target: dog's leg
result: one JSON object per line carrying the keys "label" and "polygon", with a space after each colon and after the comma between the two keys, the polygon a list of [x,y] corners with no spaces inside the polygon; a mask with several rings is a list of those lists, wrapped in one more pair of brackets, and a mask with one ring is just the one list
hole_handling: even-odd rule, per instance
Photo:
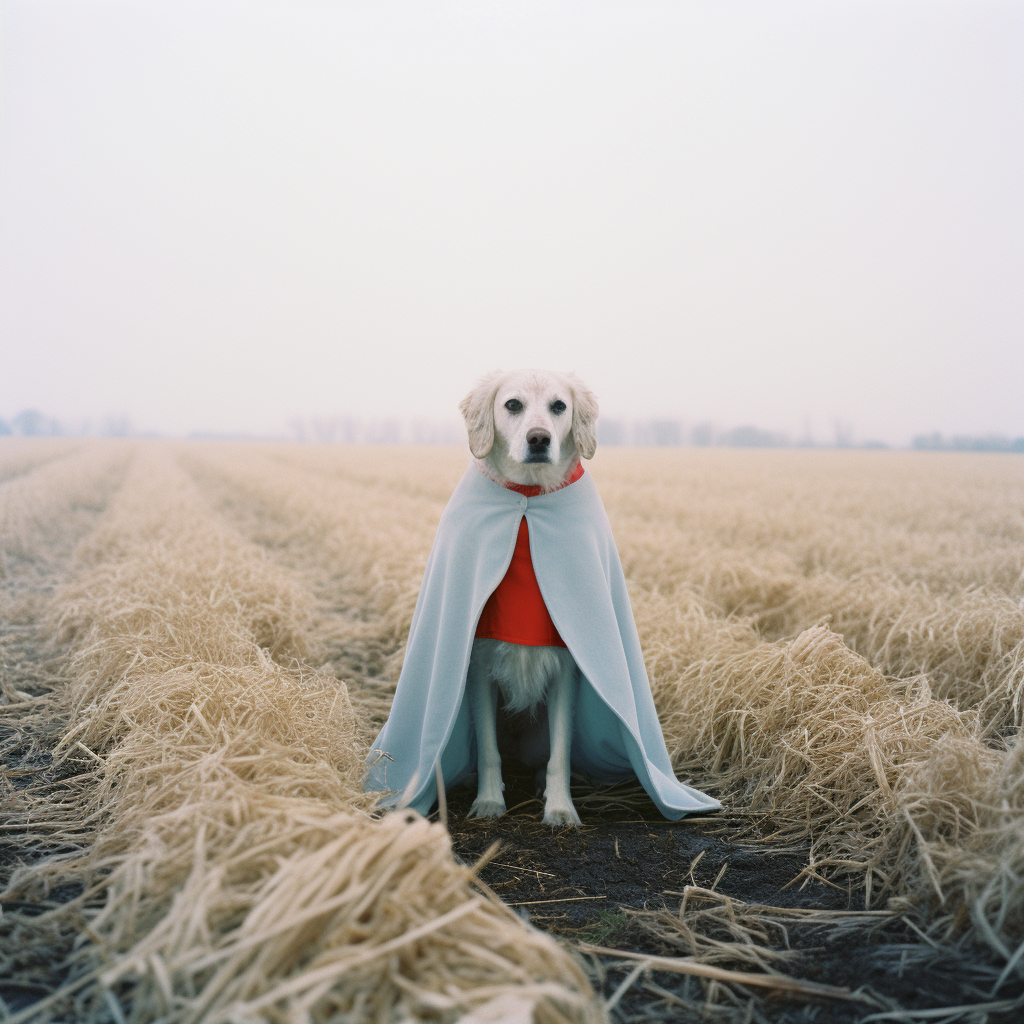
{"label": "dog's leg", "polygon": [[570,758],[573,733],[573,721],[579,670],[574,665],[556,674],[550,681],[547,694],[547,706],[551,753],[547,768],[545,799],[544,823],[553,827],[578,826],[581,822],[572,802],[570,790]]}
{"label": "dog's leg", "polygon": [[496,720],[497,708],[497,685],[488,672],[471,662],[471,670],[467,680],[477,742],[478,794],[467,816],[485,818],[502,816],[506,809],[503,793],[504,787],[501,774],[501,763],[497,740]]}

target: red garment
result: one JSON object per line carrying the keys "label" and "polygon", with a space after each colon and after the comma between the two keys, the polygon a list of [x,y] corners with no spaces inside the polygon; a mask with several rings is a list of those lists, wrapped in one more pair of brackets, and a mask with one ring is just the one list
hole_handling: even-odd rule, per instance
{"label": "red garment", "polygon": [[[489,638],[517,644],[533,646],[566,646],[559,635],[547,610],[532,565],[526,516],[521,520],[512,559],[506,574],[486,603],[475,634],[476,638]],[[540,495],[542,488],[535,485],[520,485],[509,482],[503,485],[530,498]],[[584,471],[581,463],[577,463],[576,469],[563,486],[573,483],[581,477]]]}

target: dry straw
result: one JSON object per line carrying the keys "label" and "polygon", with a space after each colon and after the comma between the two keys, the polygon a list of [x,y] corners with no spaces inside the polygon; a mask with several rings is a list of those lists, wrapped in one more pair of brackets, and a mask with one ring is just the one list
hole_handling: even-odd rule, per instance
{"label": "dry straw", "polygon": [[25,474],[47,462],[70,453],[80,446],[83,442],[64,438],[44,438],[6,437],[0,439],[0,483]]}
{"label": "dry straw", "polygon": [[866,572],[845,580],[824,572],[809,577],[722,558],[714,571],[704,573],[703,596],[730,614],[751,618],[763,636],[790,636],[825,618],[847,645],[885,673],[900,676],[927,675],[935,697],[948,698],[964,709],[978,709],[989,731],[1002,732],[1019,728],[1024,714],[1024,606],[1020,598],[974,588],[951,595],[933,592],[922,582],[904,583],[890,573]]}
{"label": "dry straw", "polygon": [[690,885],[676,895],[682,898],[677,909],[631,911],[628,916],[661,944],[702,963],[730,965],[773,972],[794,963],[801,955],[791,944],[792,933],[810,930],[820,933],[826,929],[834,940],[839,932],[858,933],[861,941],[880,927],[893,921],[894,915],[887,911],[835,911],[753,905],[706,888]]}
{"label": "dry straw", "polygon": [[[14,470],[0,477],[0,581],[24,587],[31,576],[39,570],[39,563],[51,563],[56,559],[68,559],[69,546],[87,526],[96,510],[103,507],[111,491],[121,481],[128,453],[123,445],[98,442],[78,448],[64,444],[46,445],[30,459],[31,451],[19,446],[7,454],[6,464]],[[0,459],[4,458],[4,446],[0,446]]]}
{"label": "dry straw", "polygon": [[[79,901],[95,937],[79,949],[77,970],[99,972],[82,990],[83,1005],[141,1020],[139,1005],[161,1005],[169,1020],[277,1018],[416,1013],[454,1017],[473,1007],[538,1003],[539,1018],[596,1014],[576,964],[494,901],[474,897],[471,873],[454,862],[440,827],[396,817],[375,823],[360,808],[359,755],[388,710],[423,567],[443,505],[466,464],[461,450],[279,446],[182,448],[186,473],[147,454],[97,531],[81,547],[78,581],[55,601],[52,631],[72,657],[65,753],[103,763],[91,805],[78,816],[100,827],[90,856],[53,871],[77,870],[96,891]],[[869,906],[890,905],[939,939],[986,942],[1012,975],[1022,972],[1024,762],[1015,743],[1020,721],[1024,477],[1015,459],[929,461],[901,455],[632,452],[602,453],[592,468],[612,519],[667,740],[680,776],[720,793],[732,807],[764,812],[779,841],[809,841],[807,875],[863,881]],[[716,941],[767,949],[778,918],[743,910],[739,932],[718,931]],[[63,918],[57,910],[20,926],[41,933]],[[44,883],[39,869],[15,881],[24,888]],[[377,944],[380,958],[350,959]],[[770,969],[766,952],[746,964]],[[350,706],[335,674],[349,681]],[[690,951],[714,960],[710,945]]]}
{"label": "dry straw", "polygon": [[[796,491],[780,513],[763,493],[780,487],[776,476],[727,474],[728,465],[690,488],[685,473],[666,473],[679,454],[614,453],[594,467],[634,590],[634,607],[667,740],[679,772],[728,796],[730,804],[772,812],[782,838],[811,840],[811,872],[860,876],[872,905],[894,894],[913,893],[919,902],[955,900],[939,877],[939,848],[956,850],[987,823],[993,783],[1006,756],[985,741],[977,716],[990,708],[989,692],[1005,694],[1017,677],[1006,653],[1016,651],[1012,597],[978,590],[909,600],[925,591],[923,582],[876,587],[872,611],[868,576],[844,584],[825,569],[809,575],[792,572],[804,531],[819,548],[831,522],[821,525],[820,499],[810,511],[795,507],[825,480],[847,519],[861,530],[861,549],[882,537],[889,561],[910,580],[927,545],[918,541],[908,557],[899,516],[914,516],[917,534],[930,530],[946,543],[951,528],[967,521],[969,509],[947,512],[944,504],[963,502],[956,477],[912,502],[893,514],[900,473],[878,474],[878,463],[863,466],[851,484],[842,481],[849,462],[836,463],[830,477],[785,465],[784,488]],[[330,647],[379,653],[371,674],[353,674],[379,722],[398,671],[415,594],[445,494],[465,465],[464,452],[424,461],[421,451],[397,450],[282,448],[244,462],[225,453],[206,451],[195,458],[246,528],[276,552],[287,552],[295,569],[315,577],[325,562],[345,565],[329,590],[356,611],[321,619],[316,631]],[[808,618],[816,594],[826,613],[842,603],[836,588],[862,589],[865,621],[900,619],[925,663],[894,657],[898,633],[877,644],[879,667],[857,653],[857,629],[847,638],[823,625],[811,625],[795,638],[766,642],[766,615],[783,616],[797,591]],[[995,482],[977,491],[981,539],[1018,536],[1017,512],[1001,505],[1016,479],[999,477],[1004,463],[993,462]],[[852,572],[864,573],[871,560],[857,549],[845,557]],[[723,614],[726,587],[748,615]],[[693,536],[715,545],[712,553],[694,550]],[[1011,928],[1005,944],[1015,949],[1023,935]],[[355,559],[341,556],[346,544],[362,553]],[[946,651],[964,651],[958,668]],[[996,927],[1014,916],[996,913]],[[890,490],[869,482],[882,476]],[[959,709],[940,697],[956,696]]]}
{"label": "dry straw", "polygon": [[924,583],[932,593],[954,595],[976,588],[1017,598],[1024,596],[1024,468],[1019,457],[930,456],[913,453],[692,451],[601,449],[593,467],[614,522],[641,528],[644,521],[659,525],[663,552],[670,556],[661,576],[697,562],[702,552],[714,555],[711,570],[724,559],[809,577],[824,573],[844,580],[866,573],[890,574],[904,583]]}
{"label": "dry straw", "polygon": [[[1013,597],[979,590],[930,594],[914,579],[927,545],[919,541],[906,553],[906,532],[898,527],[895,491],[854,501],[857,488],[870,488],[864,473],[850,485],[831,477],[836,502],[861,532],[861,549],[882,537],[891,563],[910,581],[882,585],[880,575],[864,576],[871,559],[855,549],[845,559],[852,572],[863,574],[848,583],[834,577],[830,566],[810,575],[793,573],[793,559],[804,531],[821,547],[820,501],[794,525],[795,501],[778,513],[761,492],[778,487],[776,478],[716,477],[705,482],[710,499],[646,453],[617,453],[595,468],[634,590],[634,608],[670,750],[680,772],[727,795],[730,804],[771,812],[783,838],[812,841],[810,873],[859,875],[871,905],[899,893],[942,906],[973,898],[943,875],[946,854],[988,827],[993,782],[1007,758],[985,740],[977,717],[992,708],[990,697],[1016,685],[1016,604]],[[444,498],[466,463],[461,451],[424,461],[421,450],[402,450],[282,448],[247,462],[209,450],[195,458],[246,528],[276,552],[288,552],[294,569],[314,576],[335,559],[346,568],[329,590],[360,613],[323,618],[316,629],[328,646],[380,654],[371,674],[354,674],[377,723],[382,716],[398,671],[415,593]],[[918,534],[931,530],[946,543],[950,529],[968,518],[964,509],[950,522],[942,500],[961,502],[955,478],[898,514],[915,517]],[[850,602],[849,591],[862,594],[862,607],[843,620],[850,637],[813,623],[793,639],[766,642],[767,619],[798,625],[818,603],[826,614]],[[987,537],[1017,536],[1016,511],[999,506],[976,509]],[[1024,936],[990,897],[989,917],[996,931],[1011,922],[1002,945],[1013,950]],[[785,487],[813,489],[822,479],[800,467],[786,469]],[[978,490],[981,505],[994,493],[1001,502],[1011,482],[996,475],[997,485]],[[863,620],[877,639],[884,623],[886,638],[858,644],[857,623]],[[713,552],[695,551],[692,534],[715,545]],[[728,601],[750,613],[723,615]],[[911,638],[901,646],[893,618]],[[362,557],[343,559],[346,543]],[[867,660],[850,646],[869,647]],[[988,876],[1002,869],[986,861]]]}
{"label": "dry straw", "polygon": [[413,815],[367,816],[353,718],[343,684],[303,665],[310,608],[301,588],[210,512],[185,475],[155,449],[139,457],[113,507],[80,551],[82,571],[53,601],[52,632],[71,655],[64,705],[69,725],[57,753],[86,750],[102,764],[100,782],[82,815],[99,824],[91,851],[70,863],[16,873],[4,899],[38,896],[53,873],[81,878],[87,893],[38,917],[5,916],[9,971],[31,972],[25,950],[61,927],[77,929],[85,941],[71,954],[72,984],[62,996],[23,1015],[70,1012],[78,1019],[195,1021],[455,1019],[468,1011],[514,998],[540,1021],[599,1020],[603,1016],[580,967],[552,940],[530,928],[497,901],[474,892],[473,870],[454,861],[446,831]]}
{"label": "dry straw", "polygon": [[[302,467],[311,457],[303,446],[245,452],[244,460],[230,449],[191,451],[186,463],[243,532],[269,550],[301,579],[306,589],[320,598],[313,634],[325,656],[329,655],[337,673],[350,682],[350,696],[358,714],[362,738],[368,744],[384,722],[397,680],[422,573],[446,499],[428,493],[438,474],[450,491],[466,468],[465,454],[442,449],[435,472],[428,475],[408,450],[388,451],[388,464],[396,467],[397,482],[385,486],[369,472],[372,464],[366,449],[343,449],[357,463],[351,479],[342,474],[333,449],[308,449],[325,463],[320,473]],[[417,486],[414,470],[425,484]],[[378,478],[387,471],[376,465]]]}
{"label": "dry straw", "polygon": [[641,586],[685,586],[697,594],[708,611],[751,618],[764,638],[791,636],[827,618],[846,643],[885,673],[902,676],[928,673],[933,694],[981,711],[986,726],[995,731],[1020,728],[1024,679],[1024,476],[1020,459],[953,457],[940,460],[898,453],[611,453],[599,456],[601,483],[629,578]]}

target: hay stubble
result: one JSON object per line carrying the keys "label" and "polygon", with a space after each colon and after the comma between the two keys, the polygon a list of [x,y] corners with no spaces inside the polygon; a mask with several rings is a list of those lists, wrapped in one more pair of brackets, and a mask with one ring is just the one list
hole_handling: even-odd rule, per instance
{"label": "hay stubble", "polygon": [[[92,979],[77,992],[80,1011],[144,1020],[455,1018],[474,1008],[520,998],[543,1019],[600,1019],[586,977],[560,948],[475,887],[469,870],[455,863],[441,826],[397,815],[375,820],[360,789],[360,761],[393,693],[419,580],[443,505],[466,462],[455,449],[140,445],[117,498],[76,551],[73,578],[45,603],[46,629],[64,665],[66,682],[54,697],[66,727],[57,753],[95,759],[95,780],[60,813],[88,824],[94,839],[87,853],[17,873],[5,898],[39,896],[52,879],[77,876],[86,887],[71,926],[66,907],[6,924],[9,939],[30,941],[50,927],[83,927],[72,973]],[[741,807],[771,815],[779,837],[808,844],[813,872],[859,878],[870,906],[894,906],[939,940],[979,940],[1011,966],[1024,935],[1024,768],[1020,744],[1024,474],[1018,460],[927,459],[908,456],[613,451],[591,466],[612,519],[669,748],[679,775]],[[62,511],[46,514],[42,489],[29,517],[12,502],[16,561],[46,550]],[[92,456],[74,452],[29,469],[9,486]],[[18,812],[27,820],[42,811],[26,797]]]}

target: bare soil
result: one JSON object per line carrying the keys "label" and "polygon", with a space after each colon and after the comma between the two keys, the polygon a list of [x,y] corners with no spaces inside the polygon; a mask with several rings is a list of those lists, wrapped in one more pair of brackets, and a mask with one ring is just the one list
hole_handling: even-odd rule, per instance
{"label": "bare soil", "polygon": [[[523,766],[504,766],[508,812],[501,818],[484,821],[467,817],[476,786],[459,786],[448,795],[448,824],[456,854],[468,864],[477,861],[497,840],[501,848],[479,873],[483,882],[533,924],[565,940],[660,956],[686,955],[648,932],[627,912],[679,907],[684,886],[697,885],[750,904],[821,910],[863,910],[865,892],[849,881],[841,885],[807,877],[807,849],[773,847],[761,838],[768,823],[722,813],[667,822],[636,782],[598,793],[579,780],[572,792],[584,825],[555,831],[541,823],[542,804],[536,795],[533,771]],[[802,979],[856,990],[865,988],[881,1002],[913,1011],[986,1002],[997,969],[981,951],[935,951],[899,919],[871,931],[833,933],[814,927],[790,929],[788,942],[800,955],[780,969]],[[613,1017],[622,1021],[710,1019],[699,1013],[705,997],[697,980],[659,970],[643,974],[616,1006]],[[878,1010],[855,1002],[812,1002],[781,999],[749,990],[763,1019],[780,1022],[852,1023]],[[608,998],[635,964],[595,957],[595,982]],[[1020,1021],[1020,1011],[989,1015],[989,1021]],[[1020,991],[1002,988],[999,999],[1014,998]]]}

